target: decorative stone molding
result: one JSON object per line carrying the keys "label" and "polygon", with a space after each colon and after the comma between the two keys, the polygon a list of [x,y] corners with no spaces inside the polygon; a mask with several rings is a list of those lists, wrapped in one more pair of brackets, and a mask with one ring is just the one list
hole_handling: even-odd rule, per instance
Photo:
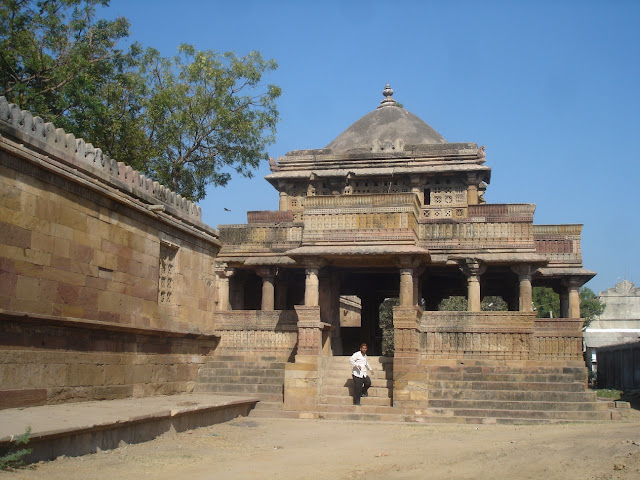
{"label": "decorative stone molding", "polygon": [[404,306],[394,306],[393,311],[394,341],[394,346],[395,350],[394,355],[397,358],[416,358],[420,355],[421,349],[420,340],[419,323],[423,312],[420,307],[412,306],[408,307]]}
{"label": "decorative stone molding", "polygon": [[319,306],[303,306],[298,305],[294,306],[298,319],[298,344],[297,355],[319,355],[322,348],[322,330],[324,325],[321,321]]}
{"label": "decorative stone molding", "polygon": [[33,116],[30,112],[20,109],[17,105],[9,103],[3,95],[0,99],[0,127],[11,127],[8,133],[12,136],[17,134],[20,141],[28,141],[41,142],[50,148],[74,158],[73,167],[84,170],[88,174],[105,180],[111,183],[121,183],[127,185],[129,193],[139,196],[144,200],[153,203],[161,203],[171,208],[173,212],[198,221],[201,221],[201,210],[199,206],[177,194],[166,187],[148,178],[124,163],[116,161],[91,144],[86,142],[81,138],[76,139],[73,134],[68,134],[61,128],[57,128],[51,123],[45,123],[42,118]]}

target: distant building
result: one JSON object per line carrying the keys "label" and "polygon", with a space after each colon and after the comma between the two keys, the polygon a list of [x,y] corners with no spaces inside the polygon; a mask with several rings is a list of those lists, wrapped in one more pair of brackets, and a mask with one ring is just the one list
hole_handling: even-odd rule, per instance
{"label": "distant building", "polygon": [[605,291],[599,293],[599,298],[606,305],[603,313],[586,328],[583,335],[585,347],[587,364],[591,371],[597,371],[596,349],[603,347],[636,342],[640,339],[640,288],[636,287],[632,281],[624,280]]}

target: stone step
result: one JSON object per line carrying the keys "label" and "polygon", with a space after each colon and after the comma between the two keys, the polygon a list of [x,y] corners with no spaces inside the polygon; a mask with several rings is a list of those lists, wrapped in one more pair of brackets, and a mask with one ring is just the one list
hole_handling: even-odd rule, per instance
{"label": "stone step", "polygon": [[283,385],[257,384],[227,384],[205,383],[199,383],[198,386],[201,391],[206,391],[210,392],[223,393],[250,394],[259,393],[283,395]]}
{"label": "stone step", "polygon": [[543,382],[490,382],[482,381],[430,380],[428,383],[428,390],[445,389],[484,390],[512,390],[535,391],[579,392],[586,392],[585,384],[578,382],[553,383]]}
{"label": "stone step", "polygon": [[601,419],[589,420],[546,419],[542,418],[513,418],[491,417],[475,417],[449,416],[443,417],[427,415],[405,415],[405,422],[423,423],[428,424],[438,423],[443,424],[443,423],[466,424],[490,424],[517,425],[528,424],[526,425],[579,422],[582,423],[589,422],[598,422],[602,421]]}
{"label": "stone step", "polygon": [[235,377],[242,376],[280,377],[284,379],[284,369],[270,369],[248,368],[213,368],[201,367],[199,373],[203,375],[207,374],[211,374],[219,376],[231,376]]}
{"label": "stone step", "polygon": [[[333,384],[340,381],[344,382],[348,381],[353,382],[353,379],[351,375],[351,369],[347,372],[343,371],[335,371],[327,372],[326,370],[322,372],[322,380],[329,383]],[[377,372],[369,376],[372,382],[375,380],[383,381],[393,381],[393,372]]]}
{"label": "stone step", "polygon": [[[337,395],[322,395],[318,397],[318,403],[329,405],[353,405],[353,397],[345,395],[335,396]],[[370,396],[361,398],[361,404],[369,406],[391,406],[392,400],[390,397],[376,397]]]}
{"label": "stone step", "polygon": [[451,389],[436,389],[428,391],[429,399],[454,400],[483,400],[506,401],[543,401],[576,402],[593,402],[595,399],[595,392],[572,392],[538,391],[506,390],[485,390]]}
{"label": "stone step", "polygon": [[204,373],[200,373],[197,380],[201,383],[234,384],[261,384],[284,385],[284,375],[280,377],[252,376],[225,376],[217,375],[215,371],[208,371]]}
{"label": "stone step", "polygon": [[431,372],[452,373],[458,373],[462,372],[483,374],[488,373],[504,373],[527,374],[557,374],[580,375],[586,374],[586,367],[543,366],[521,366],[499,365],[485,365],[467,366],[463,365],[451,367],[442,365],[425,365],[425,369]]}
{"label": "stone step", "polygon": [[[407,416],[399,413],[391,414],[368,413],[355,411],[356,412],[320,412],[317,417],[326,420],[349,421],[357,421],[380,422],[404,422]],[[355,407],[359,409],[363,407]]]}
{"label": "stone step", "polygon": [[[325,395],[352,396],[353,392],[353,387],[352,385],[348,387],[338,386],[322,385],[322,393]],[[370,397],[392,398],[392,392],[390,389],[386,388],[371,387],[367,390]]]}
{"label": "stone step", "polygon": [[[358,413],[381,414],[406,414],[400,409],[396,409],[390,406],[384,406],[370,405],[363,401],[359,407],[352,404],[317,404],[315,407],[316,412],[321,413]],[[367,398],[363,398],[362,400],[367,400]]]}
{"label": "stone step", "polygon": [[463,408],[457,409],[446,409],[429,408],[432,415],[450,416],[457,417],[474,417],[482,419],[487,419],[497,417],[502,418],[517,419],[521,421],[538,420],[573,421],[604,420],[611,420],[611,415],[609,411],[569,411],[553,410],[549,411],[541,410],[530,410],[488,409],[467,409]]}
{"label": "stone step", "polygon": [[252,409],[247,417],[258,418],[275,418],[296,419],[300,418],[300,412],[296,411],[272,410],[260,410]]}
{"label": "stone step", "polygon": [[283,401],[262,401],[258,402],[254,408],[254,410],[277,410],[281,411],[284,409],[284,405]]}
{"label": "stone step", "polygon": [[[324,386],[334,386],[353,387],[353,380],[351,376],[347,376],[323,377],[322,382]],[[370,377],[372,383],[372,387],[376,387],[393,388],[393,378]]]}
{"label": "stone step", "polygon": [[451,400],[433,399],[429,398],[429,406],[433,408],[460,409],[480,409],[485,410],[489,409],[519,411],[563,411],[567,412],[580,411],[602,411],[596,402],[555,402],[533,401],[511,401],[489,400]]}
{"label": "stone step", "polygon": [[456,374],[434,373],[429,372],[429,380],[450,380],[473,381],[486,381],[509,382],[538,382],[569,383],[583,380],[581,378],[577,378],[571,375],[557,374],[544,374],[500,373],[481,373],[483,374],[469,373]]}
{"label": "stone step", "polygon": [[211,360],[207,362],[203,365],[207,368],[237,368],[260,369],[280,369],[284,370],[286,362],[262,362],[240,361],[231,361]]}
{"label": "stone step", "polygon": [[214,393],[221,396],[232,396],[236,397],[241,396],[248,396],[259,399],[260,401],[271,402],[283,402],[283,393],[252,393],[228,391],[219,391],[215,385],[207,384],[198,384],[195,388],[195,393]]}
{"label": "stone step", "polygon": [[253,355],[231,354],[217,354],[211,357],[211,361],[229,361],[252,362],[283,362],[286,360],[278,356],[270,355]]}
{"label": "stone step", "polygon": [[[322,361],[324,365],[332,365],[330,366],[343,365],[350,366],[350,355],[348,356],[340,356],[322,357]],[[393,357],[373,356],[367,356],[367,359],[370,365],[386,365],[393,366]]]}

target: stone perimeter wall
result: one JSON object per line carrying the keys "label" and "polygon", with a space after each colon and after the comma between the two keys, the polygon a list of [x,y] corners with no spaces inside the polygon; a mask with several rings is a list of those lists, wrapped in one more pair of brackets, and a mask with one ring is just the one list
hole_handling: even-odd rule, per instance
{"label": "stone perimeter wall", "polygon": [[115,162],[91,146],[0,99],[0,408],[48,403],[183,392],[192,389],[199,367],[219,342],[214,329],[215,291],[214,260],[220,246],[215,230],[201,224],[199,208],[120,163]]}

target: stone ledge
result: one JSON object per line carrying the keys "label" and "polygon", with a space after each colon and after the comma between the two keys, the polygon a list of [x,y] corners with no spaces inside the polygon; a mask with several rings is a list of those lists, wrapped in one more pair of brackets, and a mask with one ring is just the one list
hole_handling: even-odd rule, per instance
{"label": "stone ledge", "polygon": [[94,330],[102,330],[134,334],[156,336],[193,339],[208,339],[212,340],[220,338],[220,335],[216,333],[205,333],[189,331],[125,325],[112,322],[107,322],[67,317],[11,311],[0,309],[0,321],[5,320],[26,322],[56,326],[62,326]]}
{"label": "stone ledge", "polygon": [[138,443],[150,440],[170,430],[183,431],[230,420],[240,415],[246,416],[259,400],[252,397],[225,396],[205,394],[181,394],[177,395],[87,402],[3,410],[0,414],[0,447],[6,447],[12,439],[24,433],[27,427],[31,427],[29,447],[34,450],[26,461],[51,460],[61,455],[76,456],[117,447],[121,442]]}

